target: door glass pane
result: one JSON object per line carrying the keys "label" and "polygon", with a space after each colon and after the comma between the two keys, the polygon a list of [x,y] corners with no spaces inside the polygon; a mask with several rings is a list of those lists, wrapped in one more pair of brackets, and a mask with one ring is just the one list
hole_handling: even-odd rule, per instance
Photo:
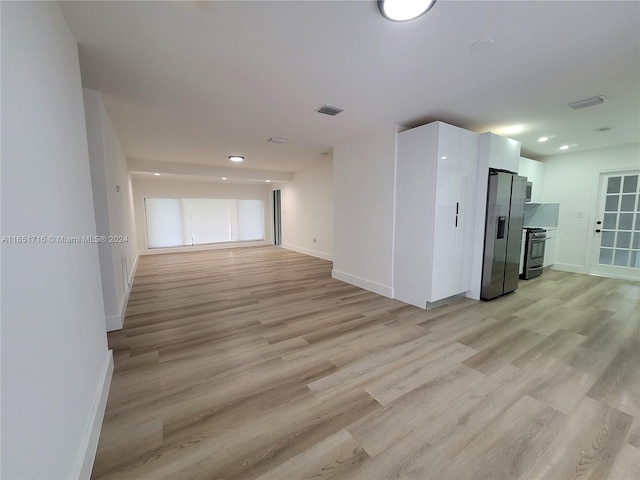
{"label": "door glass pane", "polygon": [[634,214],[630,213],[621,213],[620,215],[618,229],[623,230],[632,230],[632,226],[633,218]]}
{"label": "door glass pane", "polygon": [[619,266],[626,266],[628,265],[629,255],[629,250],[615,250],[614,265]]}
{"label": "door glass pane", "polygon": [[628,249],[630,246],[631,236],[631,232],[625,232],[619,231],[617,236],[616,243],[616,247],[619,248],[624,248]]}
{"label": "door glass pane", "polygon": [[615,229],[616,227],[617,215],[616,213],[606,213],[608,214],[604,214],[604,217],[603,228],[608,229]]}
{"label": "door glass pane", "polygon": [[638,185],[638,176],[636,175],[626,175],[628,176],[624,177],[624,182],[622,188],[622,192],[625,193],[634,193],[637,191]]}
{"label": "door glass pane", "polygon": [[613,254],[613,250],[611,249],[605,248],[601,248],[600,250],[599,263],[605,265],[611,265],[612,261]]}
{"label": "door glass pane", "polygon": [[604,247],[613,247],[614,245],[615,232],[613,231],[605,231],[602,233],[601,246]]}
{"label": "door glass pane", "polygon": [[638,175],[630,175],[624,177],[623,188],[623,193],[634,193],[637,191]]}
{"label": "door glass pane", "polygon": [[622,199],[620,209],[622,211],[634,211],[636,196],[637,195],[622,195]]}
{"label": "door glass pane", "polygon": [[610,211],[617,211],[618,209],[618,203],[619,195],[609,195],[606,197],[605,210],[605,211],[609,212]]}
{"label": "door glass pane", "polygon": [[621,177],[610,177],[608,180],[607,189],[607,193],[620,193]]}
{"label": "door glass pane", "polygon": [[601,175],[600,208],[595,228],[600,234],[599,244],[594,245],[598,250],[596,259],[601,266],[598,273],[608,274],[614,270],[622,272],[624,268],[628,272],[630,267],[640,270],[640,169],[624,174]]}

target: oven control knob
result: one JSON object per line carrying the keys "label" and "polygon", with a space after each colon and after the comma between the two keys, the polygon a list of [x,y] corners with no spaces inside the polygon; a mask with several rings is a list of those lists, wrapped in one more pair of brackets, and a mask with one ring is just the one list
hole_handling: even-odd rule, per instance
{"label": "oven control knob", "polygon": [[603,223],[600,221],[595,222],[598,224],[596,225],[599,225]]}
{"label": "oven control knob", "polygon": [[600,229],[596,229],[595,231],[596,233],[600,233],[602,231]]}

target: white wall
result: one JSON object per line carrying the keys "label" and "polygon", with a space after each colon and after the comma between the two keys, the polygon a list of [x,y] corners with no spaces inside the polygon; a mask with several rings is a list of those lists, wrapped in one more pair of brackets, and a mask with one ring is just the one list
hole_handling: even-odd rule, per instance
{"label": "white wall", "polygon": [[333,159],[327,159],[299,172],[294,173],[292,182],[284,183],[281,187],[282,236],[282,247],[328,260],[333,260]]}
{"label": "white wall", "polygon": [[395,176],[396,127],[389,127],[352,140],[343,144],[334,146],[334,256],[332,277],[392,298],[393,236],[394,188]]}
{"label": "white wall", "polygon": [[581,273],[589,273],[591,244],[594,236],[599,177],[600,173],[636,169],[640,169],[640,143],[610,148],[563,154],[544,158],[544,185],[543,202],[560,202],[559,222],[556,238],[556,247],[554,268]]}
{"label": "white wall", "polygon": [[[126,306],[137,258],[137,247],[131,181],[125,154],[104,106],[100,93],[96,91],[84,89],[84,104],[86,119],[93,194],[97,233],[107,238],[107,242],[98,244],[101,269],[106,329],[109,331],[122,329]],[[113,237],[113,241],[108,240]]]}
{"label": "white wall", "polygon": [[[139,252],[143,254],[149,254],[224,248],[235,246],[264,245],[273,243],[273,227],[271,219],[271,184],[260,185],[189,181],[164,180],[160,177],[147,178],[134,176],[132,181],[135,218]],[[152,198],[225,198],[248,199],[263,199],[265,203],[265,242],[246,242],[170,248],[154,249],[147,249],[146,230],[146,222],[144,206],[145,197]]]}
{"label": "white wall", "polygon": [[[88,478],[95,451],[113,364],[111,354],[107,347],[97,245],[88,243],[72,244],[55,243],[47,239],[46,243],[2,244],[2,360],[1,479],[53,479]],[[1,2],[2,118],[2,235],[80,236],[96,234],[77,46],[55,2]]]}

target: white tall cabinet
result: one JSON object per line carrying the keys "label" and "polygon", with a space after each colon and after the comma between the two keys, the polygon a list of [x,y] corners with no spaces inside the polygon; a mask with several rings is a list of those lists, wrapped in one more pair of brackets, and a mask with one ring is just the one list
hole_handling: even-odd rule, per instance
{"label": "white tall cabinet", "polygon": [[471,284],[472,244],[475,216],[474,202],[476,185],[476,169],[478,150],[478,134],[441,122],[434,122],[398,134],[397,146],[393,288],[395,298],[422,308],[427,308],[428,304],[470,290]]}

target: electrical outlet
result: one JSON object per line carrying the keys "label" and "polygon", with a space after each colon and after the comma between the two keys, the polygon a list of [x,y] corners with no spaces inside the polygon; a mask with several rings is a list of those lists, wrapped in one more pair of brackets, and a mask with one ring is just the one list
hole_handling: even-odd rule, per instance
{"label": "electrical outlet", "polygon": [[576,218],[583,218],[583,213],[582,211],[578,211],[577,213],[576,211]]}

